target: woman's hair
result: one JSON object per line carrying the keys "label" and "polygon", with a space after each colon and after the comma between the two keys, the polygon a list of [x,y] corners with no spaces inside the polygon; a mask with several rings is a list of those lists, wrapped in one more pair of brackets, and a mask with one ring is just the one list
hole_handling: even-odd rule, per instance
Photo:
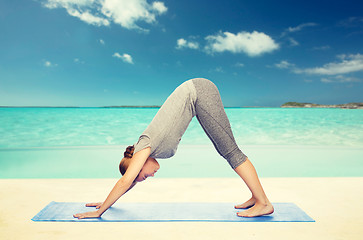
{"label": "woman's hair", "polygon": [[130,163],[131,158],[132,158],[134,151],[134,146],[128,146],[126,149],[125,153],[124,151],[124,159],[123,157],[119,165],[119,169],[121,174],[124,175]]}

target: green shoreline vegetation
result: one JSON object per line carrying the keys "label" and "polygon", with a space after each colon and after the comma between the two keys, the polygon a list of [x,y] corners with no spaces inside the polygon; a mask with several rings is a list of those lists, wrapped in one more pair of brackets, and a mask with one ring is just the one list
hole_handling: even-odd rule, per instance
{"label": "green shoreline vegetation", "polygon": [[362,102],[358,103],[352,103],[333,105],[327,105],[311,103],[306,103],[292,102],[288,102],[281,105],[281,108],[337,108],[356,109],[363,109],[363,104]]}
{"label": "green shoreline vegetation", "polygon": [[110,106],[92,107],[88,107],[70,106],[0,106],[0,108],[159,108],[162,106],[152,105],[150,106]]}

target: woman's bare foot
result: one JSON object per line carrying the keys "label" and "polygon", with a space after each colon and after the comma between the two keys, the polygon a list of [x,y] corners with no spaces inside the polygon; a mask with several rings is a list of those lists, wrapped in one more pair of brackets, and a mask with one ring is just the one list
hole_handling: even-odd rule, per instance
{"label": "woman's bare foot", "polygon": [[243,217],[255,217],[259,216],[272,214],[274,211],[274,209],[271,203],[270,202],[264,203],[256,202],[255,205],[247,210],[240,212],[237,213],[238,216]]}
{"label": "woman's bare foot", "polygon": [[256,203],[256,199],[254,197],[250,197],[252,198],[250,199],[244,203],[239,205],[236,205],[235,208],[238,209],[244,209],[248,208],[252,206]]}

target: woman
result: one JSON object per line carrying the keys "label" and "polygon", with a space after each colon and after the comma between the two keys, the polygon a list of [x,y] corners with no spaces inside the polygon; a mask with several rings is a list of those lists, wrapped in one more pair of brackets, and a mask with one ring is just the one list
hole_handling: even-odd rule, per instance
{"label": "woman", "polygon": [[76,214],[73,216],[79,219],[86,218],[98,218],[121,197],[125,193],[129,190],[136,184],[155,174],[159,168],[156,158],[170,158],[175,154],[178,145],[191,120],[195,116],[221,156],[225,158],[233,169],[244,181],[252,193],[252,197],[244,203],[234,207],[240,209],[248,209],[237,213],[238,216],[245,217],[252,217],[266,215],[273,213],[274,209],[264,192],[254,167],[247,157],[238,147],[233,136],[229,121],[225,112],[217,87],[210,80],[199,78],[195,78],[187,81],[180,85],[167,99],[159,110],[150,124],[140,137],[137,143],[127,148],[121,161],[119,167],[122,176],[103,203],[90,203],[85,206],[95,206],[98,210],[90,212]]}

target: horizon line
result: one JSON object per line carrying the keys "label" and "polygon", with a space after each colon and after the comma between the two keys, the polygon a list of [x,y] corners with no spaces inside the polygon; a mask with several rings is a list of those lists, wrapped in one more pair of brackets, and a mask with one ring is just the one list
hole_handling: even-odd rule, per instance
{"label": "horizon line", "polygon": [[[145,105],[136,105],[132,106],[93,106],[89,107],[75,106],[0,106],[0,108],[159,108],[162,106],[154,105],[149,105],[151,106]],[[263,106],[224,106],[224,108],[280,108],[280,105],[279,107]]]}

